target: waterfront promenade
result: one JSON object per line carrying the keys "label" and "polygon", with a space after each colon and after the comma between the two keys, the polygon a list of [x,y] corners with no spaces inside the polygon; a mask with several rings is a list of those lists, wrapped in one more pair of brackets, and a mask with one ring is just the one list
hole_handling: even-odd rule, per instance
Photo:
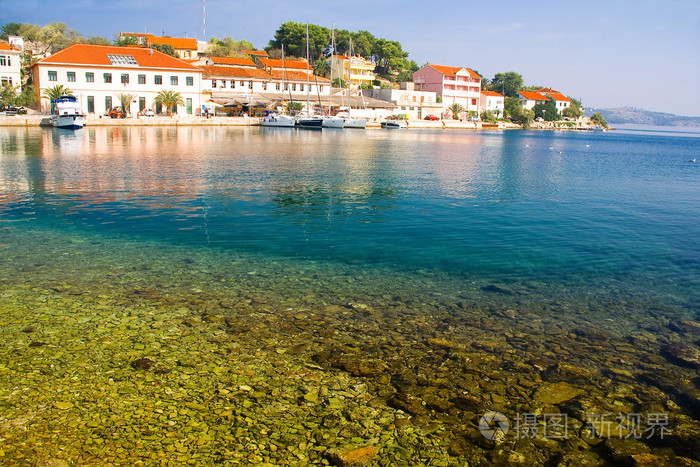
{"label": "waterfront promenade", "polygon": [[[86,126],[234,126],[238,127],[251,126],[257,126],[260,119],[255,117],[251,118],[239,117],[216,117],[206,118],[195,116],[183,116],[131,117],[123,119],[114,119],[103,116],[89,115],[86,120]],[[409,120],[408,125],[409,129],[489,129],[522,129],[521,125],[508,122],[500,122],[493,124],[482,122],[471,122],[452,120],[435,121],[417,120]],[[13,116],[0,116],[0,127],[6,126],[11,127],[24,126],[28,127],[49,126],[48,115],[15,115]],[[561,129],[584,130],[590,127],[590,119],[586,119],[581,123],[577,122],[577,126],[569,128],[564,126],[566,122],[533,122],[529,129]],[[381,129],[380,120],[370,120],[367,125],[367,129]]]}

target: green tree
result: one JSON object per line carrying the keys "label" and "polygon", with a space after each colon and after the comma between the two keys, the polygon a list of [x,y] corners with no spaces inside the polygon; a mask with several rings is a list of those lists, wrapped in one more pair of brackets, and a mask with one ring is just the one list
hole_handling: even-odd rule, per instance
{"label": "green tree", "polygon": [[120,36],[115,36],[114,43],[115,46],[123,46],[121,47],[136,45],[140,45],[137,38],[135,36],[129,35],[124,35],[126,36],[118,37]]}
{"label": "green tree", "polygon": [[90,36],[86,41],[87,44],[98,45],[112,45],[112,42],[108,39],[103,37],[97,36]]}
{"label": "green tree", "polygon": [[17,105],[16,102],[18,96],[17,91],[17,87],[13,86],[8,83],[4,83],[0,89],[0,104],[4,107],[9,106],[13,106]]}
{"label": "green tree", "polygon": [[24,85],[21,94],[17,97],[16,101],[16,105],[27,107],[33,107],[36,102],[37,98],[36,91],[33,85]]}
{"label": "green tree", "polygon": [[20,32],[22,24],[14,22],[9,22],[4,24],[0,30],[0,39],[7,41],[9,36],[21,36]]}
{"label": "green tree", "polygon": [[340,78],[335,78],[332,83],[332,87],[339,88],[343,88],[347,87],[347,82],[344,80]]}
{"label": "green tree", "polygon": [[209,45],[205,54],[205,55],[209,56],[228,57],[243,58],[247,56],[241,51],[246,50],[254,50],[255,48],[251,42],[245,40],[237,41],[228,35],[221,39],[213,37],[209,40]]}
{"label": "green tree", "polygon": [[488,122],[493,123],[497,121],[497,117],[494,113],[494,112],[488,110],[484,110],[481,114],[481,120],[484,121]]}
{"label": "green tree", "polygon": [[504,102],[504,111],[505,115],[513,116],[517,112],[522,109],[519,99],[515,97],[505,97]]}
{"label": "green tree", "polygon": [[559,113],[556,106],[556,101],[550,99],[545,103],[540,103],[535,105],[532,109],[534,113],[534,118],[542,118],[547,121],[555,121],[559,120]]}
{"label": "green tree", "polygon": [[577,119],[581,117],[583,113],[580,106],[573,103],[573,100],[569,107],[565,108],[562,112],[563,116],[565,117]]}
{"label": "green tree", "polygon": [[53,101],[59,98],[64,95],[73,95],[72,91],[68,88],[61,85],[56,85],[52,87],[45,89],[43,95],[51,101]]}
{"label": "green tree", "polygon": [[522,90],[524,83],[522,76],[514,71],[502,73],[497,73],[491,81],[490,79],[489,90],[490,90],[504,94],[504,96],[517,98],[517,94],[518,90]]}
{"label": "green tree", "polygon": [[437,96],[436,94],[436,103],[442,103],[443,101],[443,100],[442,96],[438,94]]}
{"label": "green tree", "polygon": [[177,58],[179,58],[179,56],[173,46],[169,44],[151,44],[151,48],[158,51],[170,56]]}
{"label": "green tree", "polygon": [[452,117],[455,121],[460,119],[460,114],[465,111],[462,105],[458,103],[454,103],[450,108],[451,114],[452,112]]}
{"label": "green tree", "polygon": [[168,90],[163,90],[158,93],[154,99],[154,105],[161,105],[166,107],[168,116],[172,116],[172,111],[173,107],[180,105],[180,106],[184,105],[184,101],[179,92],[175,92]]}
{"label": "green tree", "polygon": [[313,69],[315,75],[323,77],[327,77],[330,72],[330,65],[327,59],[319,59],[314,62]]}
{"label": "green tree", "polygon": [[121,93],[116,95],[119,101],[122,108],[127,113],[131,112],[130,111],[130,107],[131,103],[135,98],[135,94]]}
{"label": "green tree", "polygon": [[596,112],[598,113],[595,113],[590,117],[593,122],[600,126],[605,127],[603,128],[608,128],[608,123],[604,118],[600,112]]}
{"label": "green tree", "polygon": [[293,114],[294,114],[303,110],[304,106],[304,104],[300,102],[288,102],[287,105],[287,111]]}

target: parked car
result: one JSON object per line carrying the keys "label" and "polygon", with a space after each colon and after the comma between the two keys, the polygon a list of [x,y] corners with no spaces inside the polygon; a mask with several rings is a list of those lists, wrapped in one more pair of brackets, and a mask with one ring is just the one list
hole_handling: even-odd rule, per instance
{"label": "parked car", "polygon": [[155,115],[154,111],[151,109],[145,109],[140,112],[141,117],[142,116],[149,117],[154,117]]}
{"label": "parked car", "polygon": [[469,119],[469,121],[476,122],[480,121],[478,116],[470,116]]}
{"label": "parked car", "polygon": [[440,120],[440,118],[434,115],[429,115],[424,118],[425,120],[436,121]]}

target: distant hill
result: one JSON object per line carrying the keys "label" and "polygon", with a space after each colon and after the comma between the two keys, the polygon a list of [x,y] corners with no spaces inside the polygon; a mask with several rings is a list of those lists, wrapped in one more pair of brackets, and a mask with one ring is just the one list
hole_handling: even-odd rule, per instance
{"label": "distant hill", "polygon": [[[649,111],[642,109],[630,107],[617,107],[619,108],[599,109],[595,109],[596,112],[600,112],[609,124],[622,124],[627,123],[634,124],[657,125],[673,126],[694,127],[700,127],[700,117],[689,117],[666,113]],[[593,112],[587,108],[586,115],[589,116]]]}

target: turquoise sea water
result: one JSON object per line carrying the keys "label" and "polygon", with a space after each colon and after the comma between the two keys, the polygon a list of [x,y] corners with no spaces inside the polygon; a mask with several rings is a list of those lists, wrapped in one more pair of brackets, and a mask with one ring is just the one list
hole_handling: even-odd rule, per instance
{"label": "turquoise sea water", "polygon": [[631,132],[607,133],[539,132],[328,132],[314,133],[227,129],[87,128],[74,134],[43,130],[3,130],[0,166],[0,216],[13,233],[38,228],[58,233],[76,231],[86,234],[116,234],[133,241],[144,239],[211,251],[238,251],[276,259],[299,259],[333,264],[346,263],[391,271],[430,270],[458,277],[506,281],[521,280],[590,282],[598,287],[614,277],[623,288],[672,293],[675,300],[697,313],[700,259],[700,165],[689,162],[700,153],[700,138]]}
{"label": "turquoise sea water", "polygon": [[68,133],[53,129],[0,128],[0,377],[0,456],[11,465],[31,464],[56,454],[69,461],[132,465],[136,459],[209,465],[258,463],[298,465],[321,462],[329,448],[364,441],[379,448],[373,465],[470,465],[487,459],[496,466],[511,462],[481,440],[477,416],[487,410],[501,411],[513,422],[519,413],[570,413],[574,443],[509,446],[531,464],[579,465],[587,455],[615,466],[614,451],[583,443],[585,414],[670,412],[674,437],[646,442],[658,456],[696,456],[698,443],[700,296],[700,161],[700,134],[629,130],[601,133],[533,131],[303,131],[249,128],[94,127]]}

